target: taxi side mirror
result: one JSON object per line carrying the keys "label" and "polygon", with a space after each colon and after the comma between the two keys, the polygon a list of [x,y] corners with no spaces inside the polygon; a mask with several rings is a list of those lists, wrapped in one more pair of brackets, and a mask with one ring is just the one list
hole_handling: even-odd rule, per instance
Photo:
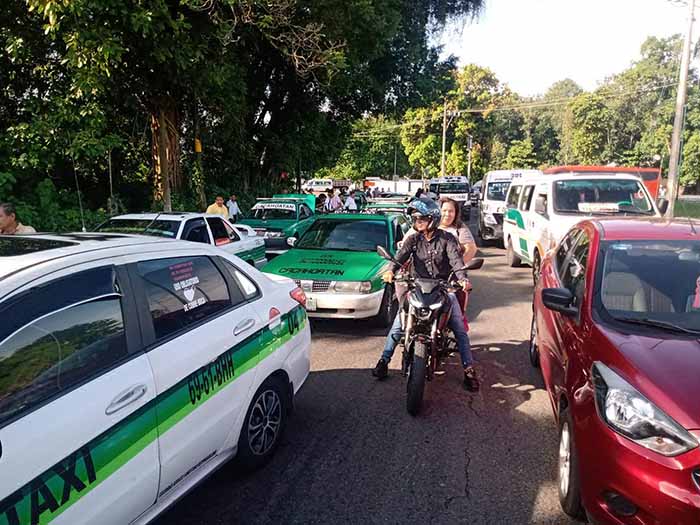
{"label": "taxi side mirror", "polygon": [[295,237],[289,237],[288,239],[287,237],[287,242],[288,246],[293,247],[294,247],[297,241],[297,238]]}

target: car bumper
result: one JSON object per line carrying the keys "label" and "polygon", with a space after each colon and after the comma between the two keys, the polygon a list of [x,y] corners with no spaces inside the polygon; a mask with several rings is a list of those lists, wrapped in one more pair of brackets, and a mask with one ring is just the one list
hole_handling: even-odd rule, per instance
{"label": "car bumper", "polygon": [[[368,294],[353,294],[326,292],[322,293],[307,292],[307,312],[309,317],[314,318],[362,319],[376,316],[379,312],[384,292],[383,288],[376,292]],[[309,304],[316,307],[311,310],[308,308]]]}
{"label": "car bumper", "polygon": [[[696,449],[673,458],[666,458],[645,449],[618,435],[599,419],[594,407],[588,407],[588,415],[575,423],[575,436],[579,460],[582,497],[584,506],[593,523],[622,525],[697,524],[700,517],[700,478],[694,482],[693,474],[700,466],[700,450]],[[611,493],[621,495],[638,509],[632,516],[624,516],[616,513],[605,497]],[[700,437],[700,432],[695,432],[695,437]]]}

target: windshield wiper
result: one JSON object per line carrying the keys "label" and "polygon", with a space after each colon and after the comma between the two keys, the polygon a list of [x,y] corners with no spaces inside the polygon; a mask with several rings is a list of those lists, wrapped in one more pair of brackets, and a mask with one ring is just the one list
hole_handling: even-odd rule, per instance
{"label": "windshield wiper", "polygon": [[661,328],[672,331],[696,335],[700,334],[700,330],[696,330],[671,323],[655,319],[645,318],[621,317],[614,317],[615,320],[633,324]]}

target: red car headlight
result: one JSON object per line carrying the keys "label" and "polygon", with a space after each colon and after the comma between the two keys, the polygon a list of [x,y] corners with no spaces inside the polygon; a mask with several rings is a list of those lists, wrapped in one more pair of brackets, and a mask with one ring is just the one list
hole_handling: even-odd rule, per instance
{"label": "red car headlight", "polygon": [[611,429],[644,447],[665,456],[676,456],[697,447],[699,442],[684,428],[650,401],[618,374],[600,362],[595,362],[592,368],[592,375],[596,393],[596,402],[598,414],[608,425]]}

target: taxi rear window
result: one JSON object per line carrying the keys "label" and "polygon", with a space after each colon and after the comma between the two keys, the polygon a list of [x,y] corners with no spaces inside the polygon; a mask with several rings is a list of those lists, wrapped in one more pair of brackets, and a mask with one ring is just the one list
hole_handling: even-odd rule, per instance
{"label": "taxi rear window", "polygon": [[71,246],[77,244],[72,242],[35,238],[0,236],[0,257],[18,256],[23,255]]}

